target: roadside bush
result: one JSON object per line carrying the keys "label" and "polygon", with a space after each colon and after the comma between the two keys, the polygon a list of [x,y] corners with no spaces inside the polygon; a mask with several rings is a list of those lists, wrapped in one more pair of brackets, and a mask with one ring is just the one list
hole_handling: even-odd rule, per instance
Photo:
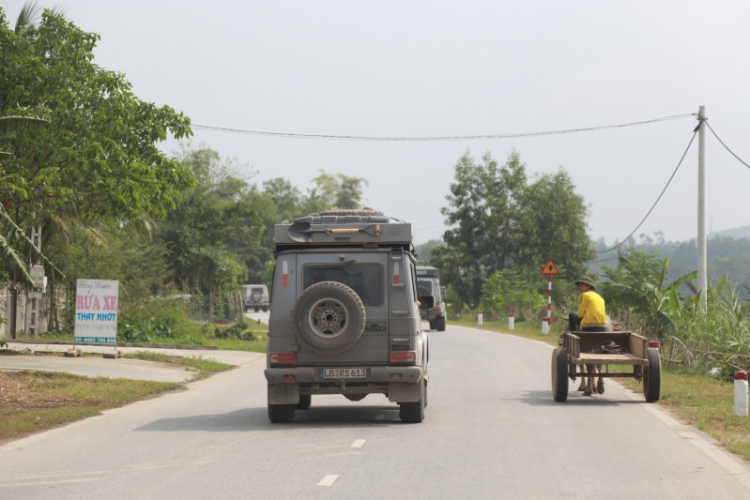
{"label": "roadside bush", "polygon": [[245,321],[241,321],[228,328],[224,329],[217,327],[214,332],[214,337],[222,339],[230,339],[245,340],[249,341],[256,340],[256,336],[250,330],[248,332],[249,326]]}
{"label": "roadside bush", "polygon": [[546,303],[546,297],[538,292],[534,287],[532,282],[515,270],[508,269],[500,271],[496,271],[482,287],[482,297],[480,307],[489,320],[508,316],[511,312],[519,320],[534,318],[537,313]]}

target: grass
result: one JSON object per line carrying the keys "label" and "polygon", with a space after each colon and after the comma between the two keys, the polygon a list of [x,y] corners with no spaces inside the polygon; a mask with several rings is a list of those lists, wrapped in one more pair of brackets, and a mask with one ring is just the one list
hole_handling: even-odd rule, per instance
{"label": "grass", "polygon": [[198,372],[198,376],[192,380],[201,379],[218,372],[229,370],[233,366],[223,363],[204,359],[197,357],[186,357],[174,356],[151,352],[140,351],[122,356],[128,358],[167,363],[176,364],[183,366],[192,371]]}
{"label": "grass", "polygon": [[95,415],[100,414],[103,410],[120,407],[148,396],[174,389],[179,384],[125,379],[91,378],[56,372],[23,372],[0,372],[0,385],[3,395],[0,399],[0,443]]}
{"label": "grass", "polygon": [[[0,443],[52,428],[98,414],[107,409],[123,406],[151,395],[175,389],[181,384],[126,379],[90,378],[63,373],[22,371],[24,372],[0,372]],[[231,365],[195,357],[181,357],[148,352],[138,352],[124,357],[180,365],[198,373],[193,380],[205,378],[211,374],[231,369]]]}
{"label": "grass", "polygon": [[[196,336],[189,337],[157,338],[150,339],[148,343],[170,345],[199,345],[212,346],[222,350],[227,350],[253,352],[265,353],[267,341],[267,325],[258,324],[253,326],[251,330],[257,340],[243,340],[232,338],[220,338],[205,336],[197,338],[200,343],[196,343]],[[50,333],[36,338],[27,336],[19,335],[18,340],[43,342],[52,341],[73,342],[74,338],[73,334]]]}
{"label": "grass", "polygon": [[211,344],[222,350],[244,351],[251,352],[265,353],[268,339],[267,331],[257,331],[253,330],[256,340],[251,341],[234,339],[211,339]]}
{"label": "grass", "polygon": [[[734,383],[714,379],[704,374],[668,369],[663,365],[661,393],[661,398],[657,404],[667,409],[678,419],[696,427],[710,436],[729,451],[750,462],[750,417],[734,417]],[[520,323],[516,322],[514,330],[509,330],[507,321],[486,321],[480,326],[476,324],[476,319],[460,318],[450,324],[473,327],[541,341],[557,347],[560,332],[554,331],[547,335],[541,335],[541,324]],[[635,392],[643,394],[642,384],[633,378],[612,379]],[[631,372],[631,366],[621,368]],[[609,369],[618,370],[616,366]]]}

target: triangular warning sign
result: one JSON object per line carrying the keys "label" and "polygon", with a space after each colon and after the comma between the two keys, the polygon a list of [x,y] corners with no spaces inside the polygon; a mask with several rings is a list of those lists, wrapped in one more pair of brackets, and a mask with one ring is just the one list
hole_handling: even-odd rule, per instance
{"label": "triangular warning sign", "polygon": [[554,260],[550,258],[546,263],[541,273],[541,274],[546,275],[560,275],[559,271],[553,261]]}

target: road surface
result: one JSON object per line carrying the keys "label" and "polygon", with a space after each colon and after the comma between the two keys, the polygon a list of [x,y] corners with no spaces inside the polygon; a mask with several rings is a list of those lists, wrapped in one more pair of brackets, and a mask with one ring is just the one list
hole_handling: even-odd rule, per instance
{"label": "road surface", "polygon": [[274,426],[267,421],[264,362],[260,360],[188,385],[188,389],[141,402],[0,447],[0,496],[3,500],[90,499],[331,499],[362,500],[392,498],[443,500],[460,498],[483,499],[696,499],[750,499],[750,468],[714,445],[695,429],[675,421],[663,410],[609,381],[603,396],[584,397],[573,391],[565,404],[552,402],[550,387],[550,346],[516,337],[448,325],[447,332],[431,332],[429,403],[423,424],[401,424],[396,407],[381,396],[370,396],[355,404],[339,396],[316,396],[310,410],[298,411],[294,423]]}

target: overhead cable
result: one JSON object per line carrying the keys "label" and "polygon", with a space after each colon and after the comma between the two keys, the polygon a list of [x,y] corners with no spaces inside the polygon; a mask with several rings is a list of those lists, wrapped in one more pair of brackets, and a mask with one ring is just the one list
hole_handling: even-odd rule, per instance
{"label": "overhead cable", "polygon": [[366,136],[344,135],[309,134],[261,131],[193,124],[192,128],[221,132],[226,132],[294,139],[352,140],[357,141],[439,141],[499,139],[531,137],[577,133],[642,125],[696,116],[694,112],[686,114],[674,115],[648,120],[621,124],[587,127],[563,130],[523,133],[495,134],[456,136],[407,136],[403,137],[391,136]]}
{"label": "overhead cable", "polygon": [[750,168],[750,165],[737,156],[719,137],[710,125],[707,119],[706,118],[705,123],[711,131],[716,138],[726,150],[745,166],[749,168]]}
{"label": "overhead cable", "polygon": [[601,251],[595,251],[599,254],[608,252],[616,249],[625,244],[628,240],[643,224],[650,215],[666,191],[686,156],[698,132],[698,127],[693,132],[693,134],[688,145],[675,169],[663,189],[658,197],[648,212],[632,232],[620,243],[611,248]]}

